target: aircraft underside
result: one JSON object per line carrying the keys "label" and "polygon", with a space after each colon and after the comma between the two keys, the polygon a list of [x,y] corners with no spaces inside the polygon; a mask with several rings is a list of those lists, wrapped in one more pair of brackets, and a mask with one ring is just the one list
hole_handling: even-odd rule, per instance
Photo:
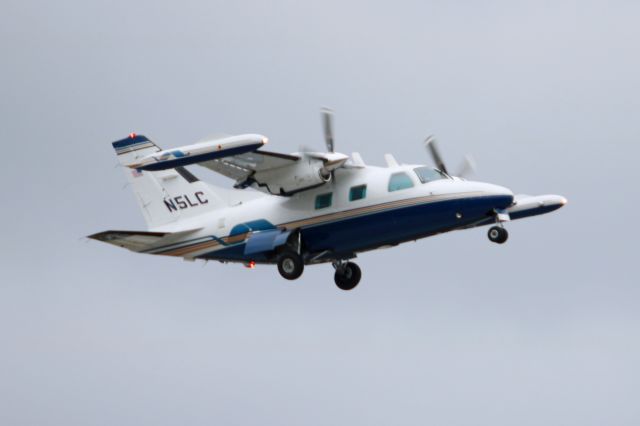
{"label": "aircraft underside", "polygon": [[[278,263],[282,253],[291,252],[298,254],[304,265],[332,262],[336,268],[346,264],[359,253],[387,246],[392,246],[445,232],[490,224],[499,222],[496,212],[503,211],[513,205],[513,195],[492,195],[439,201],[385,210],[344,219],[332,220],[300,227],[292,233],[287,243],[272,251],[247,254],[245,241],[203,254],[197,257],[203,259],[236,262],[242,262],[246,264],[265,263]],[[518,219],[549,212],[562,207],[561,202],[556,204],[540,205],[513,213],[510,219]],[[504,243],[508,236],[505,228],[500,224],[491,228],[488,234],[490,240],[497,243]]]}

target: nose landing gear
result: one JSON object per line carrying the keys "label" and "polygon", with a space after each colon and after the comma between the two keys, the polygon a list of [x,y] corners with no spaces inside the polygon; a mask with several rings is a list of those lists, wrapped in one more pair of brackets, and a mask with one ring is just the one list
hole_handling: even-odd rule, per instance
{"label": "nose landing gear", "polygon": [[488,232],[488,236],[489,240],[495,243],[502,244],[506,242],[508,238],[508,231],[504,228],[500,226],[492,226]]}
{"label": "nose landing gear", "polygon": [[334,279],[335,282],[338,287],[343,290],[351,290],[357,286],[361,278],[361,271],[358,265],[352,262],[334,262],[333,265],[336,270],[335,272]]}

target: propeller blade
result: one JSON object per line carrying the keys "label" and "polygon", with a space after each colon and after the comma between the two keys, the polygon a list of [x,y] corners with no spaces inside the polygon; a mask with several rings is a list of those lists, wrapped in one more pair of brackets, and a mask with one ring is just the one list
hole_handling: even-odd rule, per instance
{"label": "propeller blade", "polygon": [[313,149],[307,145],[301,144],[299,147],[298,152],[304,155],[305,155],[308,153],[318,151]]}
{"label": "propeller blade", "polygon": [[463,162],[459,168],[456,176],[463,177],[461,178],[466,178],[474,174],[476,170],[476,163],[471,155],[465,155]]}
{"label": "propeller blade", "polygon": [[431,134],[425,141],[425,146],[429,152],[437,168],[443,172],[448,174],[446,167],[437,147],[436,139]]}
{"label": "propeller blade", "polygon": [[323,124],[324,135],[326,147],[328,152],[334,152],[334,147],[333,126],[332,122],[333,118],[333,111],[327,108],[322,108],[321,113]]}

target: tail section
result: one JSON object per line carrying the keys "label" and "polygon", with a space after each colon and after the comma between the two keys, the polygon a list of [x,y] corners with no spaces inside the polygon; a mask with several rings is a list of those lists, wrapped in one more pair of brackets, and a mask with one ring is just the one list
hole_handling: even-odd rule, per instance
{"label": "tail section", "polygon": [[187,170],[181,167],[159,171],[142,171],[128,166],[137,162],[141,158],[160,151],[159,147],[143,135],[130,134],[129,137],[112,143],[125,174],[150,230],[180,220],[200,215],[227,205],[213,190],[211,186],[199,180]]}

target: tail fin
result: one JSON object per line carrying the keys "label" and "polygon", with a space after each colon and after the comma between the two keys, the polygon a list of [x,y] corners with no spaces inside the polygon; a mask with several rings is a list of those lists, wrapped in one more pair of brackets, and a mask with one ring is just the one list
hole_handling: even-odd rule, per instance
{"label": "tail fin", "polygon": [[196,216],[227,205],[215,192],[210,185],[200,181],[186,169],[179,167],[162,171],[145,171],[129,168],[128,165],[134,163],[141,158],[161,149],[145,136],[132,134],[129,137],[112,143],[125,174],[150,230],[179,220]]}

